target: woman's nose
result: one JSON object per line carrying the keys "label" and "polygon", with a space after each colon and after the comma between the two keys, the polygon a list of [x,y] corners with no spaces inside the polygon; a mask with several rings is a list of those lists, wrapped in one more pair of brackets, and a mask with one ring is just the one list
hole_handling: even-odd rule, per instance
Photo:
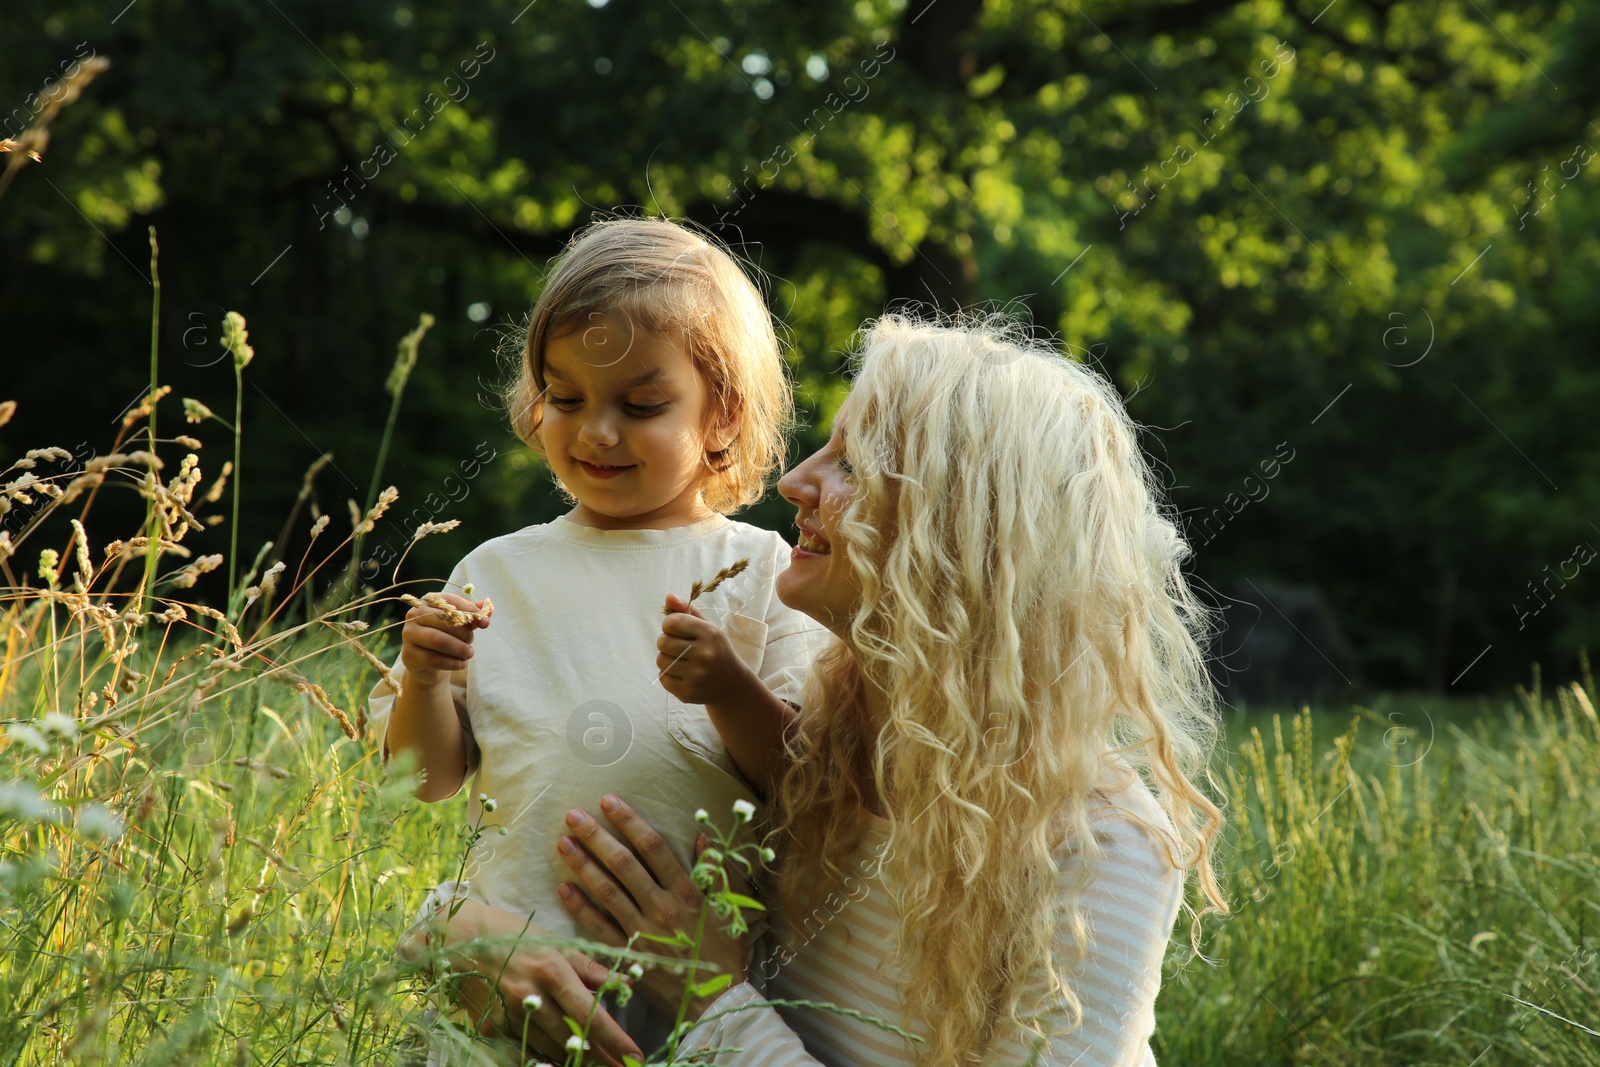
{"label": "woman's nose", "polygon": [[813,474],[815,455],[804,460],[784,475],[778,482],[778,489],[782,497],[791,504],[802,510],[810,509],[814,510],[820,498],[819,488]]}

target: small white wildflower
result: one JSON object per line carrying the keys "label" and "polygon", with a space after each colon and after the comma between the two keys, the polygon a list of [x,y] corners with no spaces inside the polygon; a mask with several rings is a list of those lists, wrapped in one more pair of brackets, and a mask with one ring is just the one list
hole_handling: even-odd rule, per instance
{"label": "small white wildflower", "polygon": [[583,1051],[590,1049],[590,1044],[577,1035],[573,1035],[567,1039],[565,1047],[570,1051]]}
{"label": "small white wildflower", "polygon": [[77,737],[78,731],[78,725],[75,719],[58,711],[52,711],[43,716],[38,722],[38,727],[48,734],[53,734],[65,740],[70,740]]}
{"label": "small white wildflower", "polygon": [[532,1011],[537,1010],[542,1006],[542,997],[538,994],[530,994],[523,998],[522,1003],[525,1009]]}
{"label": "small white wildflower", "polygon": [[468,582],[463,587],[463,591],[466,596],[471,597],[474,591],[474,583]]}
{"label": "small white wildflower", "polygon": [[507,836],[509,833],[508,829],[502,825],[497,828],[500,836]]}
{"label": "small white wildflower", "polygon": [[493,798],[490,798],[483,800],[482,805],[483,811],[487,813],[491,813],[497,809],[497,803]]}
{"label": "small white wildflower", "polygon": [[770,863],[774,862],[776,858],[776,854],[774,850],[769,847],[763,847],[760,851],[760,856],[763,862]]}
{"label": "small white wildflower", "polygon": [[733,807],[733,812],[736,818],[742,822],[748,822],[753,816],[756,810],[755,805],[749,801],[744,799],[739,799],[734,802]]}
{"label": "small white wildflower", "polygon": [[489,799],[487,794],[480,792],[478,795],[478,800],[480,804],[484,803]]}
{"label": "small white wildflower", "polygon": [[632,979],[637,980],[643,977],[644,971],[641,965],[636,962],[629,966],[627,973]]}
{"label": "small white wildflower", "polygon": [[709,821],[709,813],[703,808],[698,808],[694,814],[694,821],[698,823],[704,823]]}
{"label": "small white wildflower", "polygon": [[98,804],[90,804],[79,810],[77,827],[83,835],[100,840],[114,840],[120,837],[125,828],[122,819],[108,808]]}

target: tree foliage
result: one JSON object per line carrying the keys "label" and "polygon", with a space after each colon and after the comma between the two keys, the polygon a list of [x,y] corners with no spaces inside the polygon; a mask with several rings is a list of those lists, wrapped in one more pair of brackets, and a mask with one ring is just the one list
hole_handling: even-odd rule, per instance
{"label": "tree foliage", "polygon": [[[102,442],[108,421],[144,389],[149,288],[145,226],[157,227],[163,247],[163,382],[221,408],[233,385],[215,333],[223,308],[244,312],[258,352],[243,411],[251,436],[242,545],[274,538],[312,460],[334,453],[312,488],[321,512],[362,501],[390,400],[384,389],[396,341],[425,310],[440,316],[410,380],[388,466],[407,503],[462,520],[473,541],[549,517],[561,504],[493,406],[497,343],[530,307],[549,259],[592,212],[622,208],[697,220],[765,269],[811,424],[796,448],[814,445],[842,392],[841,359],[856,324],[893,302],[1017,308],[1121,385],[1197,548],[1193,572],[1221,595],[1245,577],[1321,584],[1374,683],[1469,689],[1519,677],[1535,658],[1561,673],[1600,636],[1595,574],[1575,546],[1600,546],[1600,441],[1589,422],[1600,398],[1595,300],[1600,127],[1600,8],[1570,3],[1382,0],[1108,3],[923,0],[809,4],[544,0],[479,3],[139,0],[122,11],[66,0],[13,14],[0,85],[15,120],[84,46],[112,64],[55,122],[44,161],[23,169],[0,204],[0,301],[7,388],[23,405],[3,434],[7,449]],[[432,537],[406,564],[413,575],[444,573],[465,543]],[[493,452],[460,500],[445,480]],[[755,521],[786,522],[777,500],[754,509]],[[1269,481],[1262,463],[1294,454]],[[296,556],[303,528],[275,551]]]}

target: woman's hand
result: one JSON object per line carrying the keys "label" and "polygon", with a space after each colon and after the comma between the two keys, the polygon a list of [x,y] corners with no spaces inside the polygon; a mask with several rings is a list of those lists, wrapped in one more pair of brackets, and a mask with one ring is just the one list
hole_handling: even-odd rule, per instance
{"label": "woman's hand", "polygon": [[[705,896],[666,845],[662,837],[619,798],[608,795],[600,803],[606,816],[638,853],[638,858],[588,813],[574,809],[566,819],[571,834],[557,844],[562,857],[581,883],[582,890],[567,882],[559,888],[566,909],[595,940],[621,948],[634,933],[670,937],[679,931],[701,940],[697,973],[672,974],[664,967],[647,968],[633,988],[668,1019],[675,1019],[686,989],[724,972],[733,976],[734,983],[745,981],[747,953],[743,937],[730,937],[709,910]],[[649,940],[635,943],[637,950],[689,960],[694,946],[672,946]],[[696,1021],[715,999],[715,995],[690,997],[687,1019]],[[697,856],[706,847],[703,834],[695,847]]]}
{"label": "woman's hand", "polygon": [[[565,1044],[572,1035],[562,1016],[570,1017],[581,1025],[593,1015],[589,1030],[592,1061],[619,1067],[625,1054],[644,1060],[641,1050],[604,1009],[596,1006],[596,992],[608,977],[607,968],[579,951],[546,945],[516,943],[519,935],[526,939],[554,938],[550,932],[509,912],[468,899],[444,926],[444,946],[452,969],[462,975],[475,973],[484,977],[465,978],[457,985],[457,1000],[478,1024],[480,1033],[525,1042],[530,1050],[561,1063],[566,1060]],[[402,943],[402,953],[415,959],[421,946]],[[479,938],[488,943],[470,947],[467,943]],[[498,976],[498,996],[489,984]],[[528,997],[539,997],[536,1008],[528,1003]]]}

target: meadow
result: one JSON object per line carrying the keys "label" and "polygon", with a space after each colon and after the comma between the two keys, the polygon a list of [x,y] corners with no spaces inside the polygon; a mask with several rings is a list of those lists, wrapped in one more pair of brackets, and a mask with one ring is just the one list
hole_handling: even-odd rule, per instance
{"label": "meadow", "polygon": [[[236,565],[218,555],[192,558],[182,539],[237,499],[243,435],[231,424],[235,479],[202,483],[199,439],[156,432],[175,418],[152,359],[151,392],[126,417],[113,448],[70,474],[48,474],[65,450],[29,451],[0,475],[5,506],[32,509],[20,536],[0,535],[0,625],[6,642],[0,682],[0,1064],[391,1064],[416,1047],[448,981],[398,964],[394,947],[429,886],[455,874],[485,828],[463,826],[463,801],[424,806],[411,798],[414,779],[381,763],[363,711],[367,692],[396,653],[396,606],[435,585],[422,580],[377,589],[349,580],[311,596],[396,498],[374,475],[371,507],[345,519],[308,515],[313,547],[297,566],[239,567],[225,609],[185,599],[204,574]],[[1198,954],[1181,919],[1157,1007],[1156,1059],[1189,1067],[1285,1064],[1600,1065],[1600,869],[1594,784],[1600,781],[1600,726],[1586,658],[1581,679],[1547,687],[1537,670],[1513,700],[1430,712],[1417,699],[1229,717],[1215,771],[1230,823],[1222,868],[1233,914],[1203,922]],[[146,502],[145,524],[125,540],[90,546],[83,523],[100,493],[136,491]],[[251,353],[241,318],[227,340],[241,376]],[[451,523],[428,524],[416,536],[451,536]]]}

